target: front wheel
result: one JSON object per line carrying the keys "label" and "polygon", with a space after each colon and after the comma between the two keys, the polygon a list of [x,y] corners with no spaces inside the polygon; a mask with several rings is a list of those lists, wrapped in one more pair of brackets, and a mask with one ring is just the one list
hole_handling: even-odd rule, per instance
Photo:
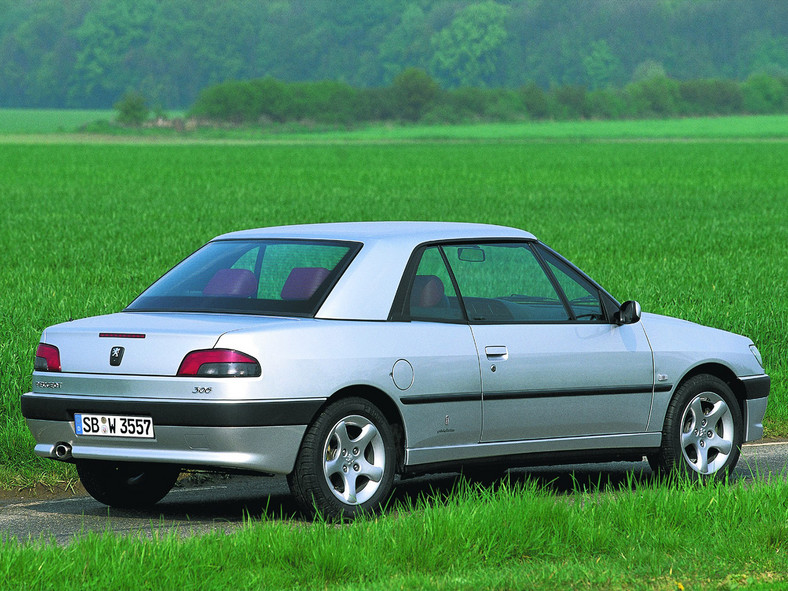
{"label": "front wheel", "polygon": [[376,512],[391,493],[397,459],[394,431],[381,411],[373,404],[361,398],[347,398],[330,405],[317,418],[307,431],[293,471],[288,477],[290,487],[303,509],[309,512],[316,511],[329,519],[353,518],[362,512]]}
{"label": "front wheel", "polygon": [[163,464],[153,464],[122,462],[92,461],[78,461],[76,465],[77,471],[84,488],[93,498],[102,503],[117,508],[139,508],[152,506],[166,495],[174,485],[180,473],[180,467]]}
{"label": "front wheel", "polygon": [[721,476],[730,473],[738,461],[742,440],[743,418],[737,399],[728,385],[720,379],[710,375],[697,375],[681,385],[669,405],[665,420],[662,438],[662,445],[658,454],[650,460],[654,467],[668,472],[675,470],[701,478]]}

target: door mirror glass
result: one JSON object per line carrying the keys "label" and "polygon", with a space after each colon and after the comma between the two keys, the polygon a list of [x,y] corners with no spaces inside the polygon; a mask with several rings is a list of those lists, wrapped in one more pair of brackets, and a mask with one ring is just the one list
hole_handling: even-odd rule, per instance
{"label": "door mirror glass", "polygon": [[623,303],[618,311],[615,315],[615,320],[618,325],[631,324],[639,322],[641,317],[641,308],[639,302],[630,300]]}

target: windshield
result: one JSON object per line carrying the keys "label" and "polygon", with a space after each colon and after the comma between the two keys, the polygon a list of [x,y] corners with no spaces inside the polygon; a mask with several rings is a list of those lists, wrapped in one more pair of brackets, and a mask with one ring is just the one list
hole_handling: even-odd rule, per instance
{"label": "windshield", "polygon": [[359,243],[300,240],[222,240],[209,243],[180,263],[145,291],[127,307],[126,311],[170,311],[231,313],[300,316],[313,316],[353,257],[361,247]]}

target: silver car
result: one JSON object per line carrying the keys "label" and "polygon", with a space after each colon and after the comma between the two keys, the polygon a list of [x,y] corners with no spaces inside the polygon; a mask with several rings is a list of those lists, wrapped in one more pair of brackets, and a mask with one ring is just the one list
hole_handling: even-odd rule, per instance
{"label": "silver car", "polygon": [[395,476],[494,464],[502,467],[532,463],[648,458],[654,468],[679,471],[702,478],[729,472],[737,462],[741,443],[761,438],[770,384],[754,344],[745,337],[672,318],[642,313],[636,301],[621,303],[571,263],[525,231],[501,226],[455,223],[375,222],[284,226],[236,232],[217,237],[168,272],[120,313],[68,322],[45,329],[37,350],[31,392],[22,396],[22,408],[40,456],[74,463],[86,490],[98,501],[113,506],[149,506],[165,496],[183,468],[287,475],[291,490],[305,510],[334,517],[378,509],[390,493]]}

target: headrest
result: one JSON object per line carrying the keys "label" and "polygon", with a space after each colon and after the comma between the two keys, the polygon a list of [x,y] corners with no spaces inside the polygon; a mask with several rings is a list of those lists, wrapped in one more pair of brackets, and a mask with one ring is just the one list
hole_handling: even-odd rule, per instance
{"label": "headrest", "polygon": [[202,291],[205,296],[217,296],[246,298],[256,294],[258,285],[256,276],[250,271],[246,269],[237,269],[225,268],[217,271]]}
{"label": "headrest", "polygon": [[308,300],[317,290],[329,274],[329,270],[321,267],[297,267],[292,269],[281,291],[281,298],[284,300]]}
{"label": "headrest", "polygon": [[413,289],[411,296],[411,306],[426,308],[436,306],[442,301],[445,294],[444,284],[436,275],[417,275],[414,279]]}

